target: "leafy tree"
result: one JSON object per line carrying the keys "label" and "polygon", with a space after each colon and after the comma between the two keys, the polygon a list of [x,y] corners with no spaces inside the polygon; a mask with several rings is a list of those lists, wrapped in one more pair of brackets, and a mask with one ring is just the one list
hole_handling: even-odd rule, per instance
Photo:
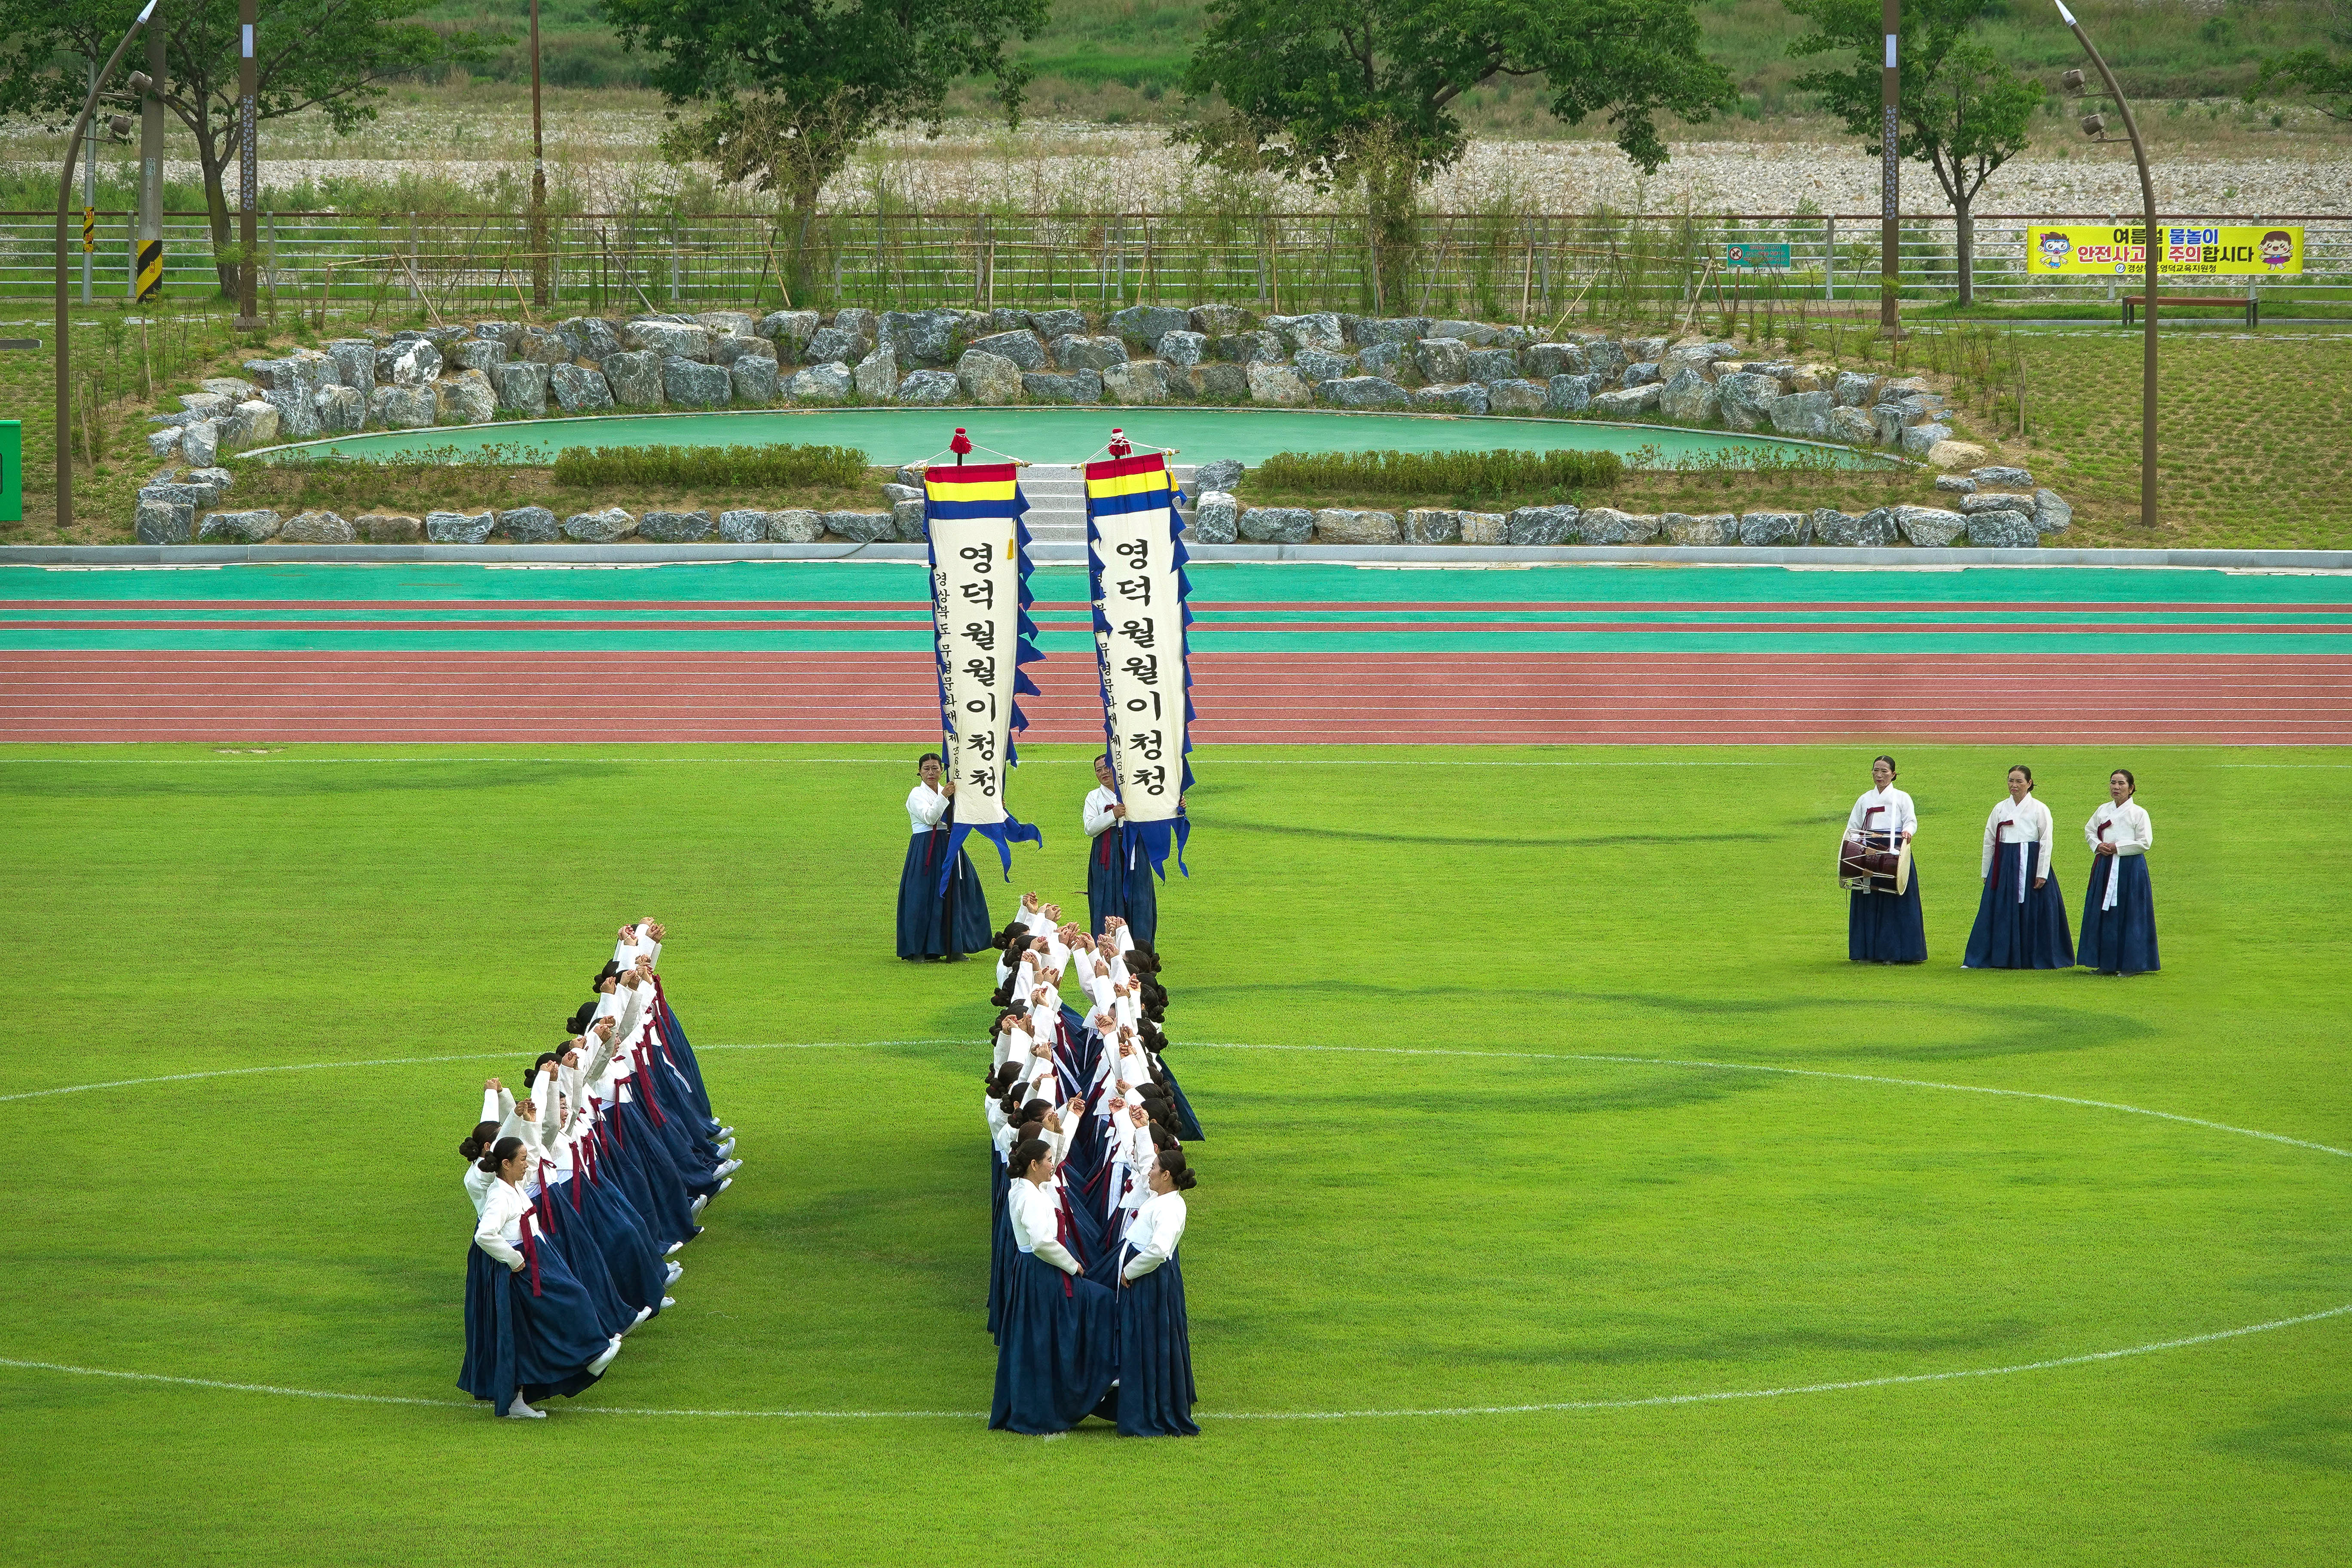
{"label": "leafy tree", "polygon": [[2352,121],[2352,0],[2338,0],[2331,8],[2326,35],[2332,48],[2315,46],[2264,58],[2255,88],[2246,95],[2249,100],[2273,93],[2274,86],[2306,95],[2323,113],[2336,121]]}
{"label": "leafy tree", "polygon": [[[384,79],[483,60],[499,36],[440,32],[411,20],[425,0],[272,0],[261,9],[256,33],[257,122],[316,109],[343,135],[374,119]],[[221,289],[233,294],[238,280],[224,172],[239,155],[237,101],[241,40],[236,0],[163,0],[150,26],[163,29],[166,39],[166,106],[194,138]],[[137,0],[0,0],[0,110],[69,122],[87,97],[89,61],[103,62],[137,14]],[[143,58],[134,45],[131,64]]]}
{"label": "leafy tree", "polygon": [[1033,37],[1048,18],[1048,0],[603,0],[602,9],[626,45],[656,54],[648,79],[674,106],[700,109],[692,120],[675,110],[663,149],[674,157],[709,160],[725,178],[790,195],[803,239],[824,183],[842,169],[858,144],[884,130],[919,122],[937,134],[949,89],[964,76],[989,76],[1008,123],[1017,126],[1030,69],[1004,54],[1010,40]]}
{"label": "leafy tree", "polygon": [[[2047,94],[2042,85],[2021,79],[1972,36],[1979,19],[1998,10],[2000,0],[1905,0],[1901,9],[1898,56],[1900,91],[1897,155],[1930,165],[1956,215],[1961,305],[1973,302],[1973,202],[1991,174],[2029,144],[2030,114]],[[1818,97],[1875,156],[1883,154],[1883,21],[1879,0],[1784,0],[1791,12],[1811,21],[1816,29],[1790,45],[1794,57],[1845,55],[1845,63],[1825,66],[1796,79],[1795,87]]]}
{"label": "leafy tree", "polygon": [[1417,189],[1461,158],[1469,139],[1454,110],[1465,91],[1499,79],[1542,78],[1551,113],[1569,124],[1605,112],[1617,129],[1616,143],[1647,173],[1668,157],[1654,121],[1662,110],[1697,121],[1734,101],[1730,77],[1701,55],[1691,0],[1210,0],[1207,32],[1188,63],[1183,89],[1196,101],[1221,96],[1224,106],[1176,133],[1204,163],[1241,172],[1268,170],[1318,190],[1363,188],[1377,245],[1383,299],[1400,302],[1414,237]]}

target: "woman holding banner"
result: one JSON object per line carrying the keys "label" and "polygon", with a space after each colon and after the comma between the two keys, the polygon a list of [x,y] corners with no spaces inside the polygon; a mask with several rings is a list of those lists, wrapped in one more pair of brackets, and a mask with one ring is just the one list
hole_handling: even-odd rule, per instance
{"label": "woman holding banner", "polygon": [[[943,777],[943,761],[937,752],[925,752],[919,760],[919,782],[906,799],[911,834],[899,888],[897,919],[898,954],[902,960],[958,961],[992,944],[984,894],[967,854],[955,846],[952,830],[955,780]],[[942,870],[951,860],[953,871],[942,891]]]}
{"label": "woman holding banner", "polygon": [[1094,766],[1098,786],[1087,795],[1082,811],[1083,824],[1090,841],[1087,878],[1090,935],[1101,936],[1107,917],[1122,918],[1135,940],[1150,947],[1156,937],[1157,907],[1152,868],[1125,825],[1127,809],[1120,800],[1108,755],[1097,757]]}

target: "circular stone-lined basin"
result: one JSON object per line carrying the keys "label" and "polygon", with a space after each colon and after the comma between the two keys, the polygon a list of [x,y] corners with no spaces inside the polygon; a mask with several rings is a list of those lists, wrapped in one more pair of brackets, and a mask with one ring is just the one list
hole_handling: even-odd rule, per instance
{"label": "circular stone-lined basin", "polygon": [[1034,463],[1076,464],[1097,453],[1116,425],[1139,444],[1177,447],[1188,461],[1232,459],[1253,465],[1283,451],[1612,450],[1629,458],[1651,447],[1643,461],[1669,467],[1686,458],[1750,466],[1763,453],[1858,468],[1885,466],[1892,458],[1838,446],[1773,437],[1579,420],[1280,409],[1087,406],[1039,408],[826,408],[607,416],[365,433],[259,449],[254,455],[272,460],[331,457],[383,460],[441,449],[465,455],[496,447],[552,453],[575,447],[814,444],[859,447],[879,467],[914,463],[943,450],[959,425],[979,444]]}

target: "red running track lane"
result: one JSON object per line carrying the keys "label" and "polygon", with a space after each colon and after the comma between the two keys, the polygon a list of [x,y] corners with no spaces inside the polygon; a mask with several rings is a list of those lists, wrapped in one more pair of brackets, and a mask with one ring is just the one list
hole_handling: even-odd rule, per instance
{"label": "red running track lane", "polygon": [[[1746,654],[1196,653],[1197,739],[1225,743],[1799,743],[1827,740],[2352,744],[2352,658],[2227,655],[2128,656],[2106,651],[2095,662],[2026,656]],[[645,655],[30,651],[13,654],[0,683],[0,740],[18,742],[922,742],[937,736],[933,666],[925,654],[733,651]],[[1030,668],[1049,696],[1024,700],[1032,741],[1089,742],[1101,733],[1092,661],[1074,652]]]}

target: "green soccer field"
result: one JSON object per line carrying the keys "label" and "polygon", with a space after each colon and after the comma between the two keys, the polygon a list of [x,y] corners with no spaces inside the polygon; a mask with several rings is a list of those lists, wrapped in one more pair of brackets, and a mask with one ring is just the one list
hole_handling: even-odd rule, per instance
{"label": "green soccer field", "polygon": [[[478,1564],[547,1550],[568,1563],[997,1563],[1065,1551],[1206,1563],[2310,1563],[2340,1560],[2352,1486],[2352,1065],[2344,1037],[2352,752],[1903,748],[1933,961],[1922,970],[1848,964],[1833,846],[1868,758],[1830,749],[1204,750],[1189,879],[1161,890],[1171,1059],[1207,1129],[1184,1251],[1202,1436],[1125,1442],[1099,1422],[1045,1441],[988,1433],[987,1165],[980,1106],[988,970],[895,962],[890,925],[911,759],[897,748],[16,747],[0,756],[17,1025],[1,1077],[0,1562]],[[663,975],[748,1164],[683,1258],[678,1308],[637,1332],[602,1384],[536,1425],[495,1423],[455,1389],[467,1218],[456,1149],[489,1073],[513,1081],[581,998],[625,916],[667,921]],[[2161,974],[1964,973],[1982,820],[2015,760],[2032,762],[2060,827],[2056,868],[2077,922],[2088,861],[2078,833],[2111,765],[2133,766],[2153,819]],[[1013,795],[1049,838],[990,890],[1000,921],[1024,886],[1083,909],[1080,747],[1036,747]]]}

